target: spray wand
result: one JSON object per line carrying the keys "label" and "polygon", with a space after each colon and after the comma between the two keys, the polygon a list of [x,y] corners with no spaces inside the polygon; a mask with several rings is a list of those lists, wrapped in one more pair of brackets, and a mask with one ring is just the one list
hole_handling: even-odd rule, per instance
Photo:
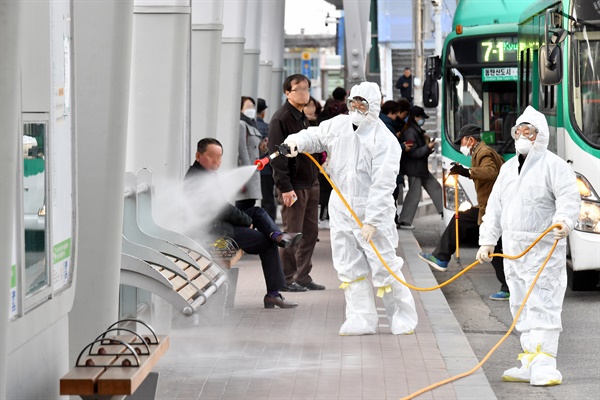
{"label": "spray wand", "polygon": [[277,157],[281,155],[285,156],[292,153],[292,149],[290,149],[289,145],[283,143],[280,145],[276,145],[275,147],[277,150],[269,155],[261,159],[257,159],[254,163],[259,171],[263,169],[270,161]]}

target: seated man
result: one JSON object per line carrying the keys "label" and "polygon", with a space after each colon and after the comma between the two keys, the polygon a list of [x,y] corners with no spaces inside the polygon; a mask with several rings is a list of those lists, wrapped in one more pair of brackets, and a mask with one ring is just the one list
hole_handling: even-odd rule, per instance
{"label": "seated man", "polygon": [[[278,290],[285,285],[282,266],[277,246],[285,248],[296,245],[302,237],[302,233],[292,233],[282,232],[264,210],[259,207],[252,207],[244,211],[240,210],[227,202],[224,209],[213,221],[213,233],[230,236],[242,250],[250,254],[259,254],[267,288],[267,293],[264,298],[264,308],[273,308],[277,306],[281,308],[294,308],[299,304],[285,300]],[[206,174],[215,174],[220,167],[223,152],[222,145],[218,140],[211,138],[204,138],[198,142],[195,162],[188,170],[185,177],[186,185],[190,185],[194,177]]]}

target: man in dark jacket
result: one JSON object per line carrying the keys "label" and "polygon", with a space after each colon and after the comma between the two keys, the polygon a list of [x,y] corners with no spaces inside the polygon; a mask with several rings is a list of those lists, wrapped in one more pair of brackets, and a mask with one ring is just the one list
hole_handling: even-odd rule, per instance
{"label": "man in dark jacket", "polygon": [[[295,246],[302,237],[302,233],[293,233],[282,232],[264,210],[259,207],[252,207],[243,211],[226,202],[224,209],[215,219],[210,233],[217,236],[226,235],[231,237],[241,249],[250,254],[259,254],[267,288],[267,293],[264,298],[264,308],[273,308],[277,306],[281,308],[294,308],[298,304],[285,300],[278,291],[285,283],[280,259],[277,246],[285,248]],[[205,138],[198,142],[195,162],[188,170],[185,177],[185,183],[187,187],[194,184],[194,180],[202,176],[213,175],[216,179],[216,173],[220,166],[223,152],[222,145],[217,139]]]}
{"label": "man in dark jacket", "polygon": [[[292,291],[321,290],[326,288],[314,282],[310,275],[312,268],[312,257],[318,236],[319,170],[307,156],[302,154],[295,158],[277,157],[271,163],[274,173],[274,178],[279,200],[283,206],[281,212],[284,230],[302,232],[303,238],[297,249],[283,249],[281,254],[284,270],[286,285],[282,290]],[[302,74],[287,76],[283,84],[283,91],[288,100],[273,115],[269,124],[269,138],[268,143],[269,153],[275,152],[277,146],[283,143],[288,136],[311,126],[303,111],[310,98],[310,80]]]}
{"label": "man in dark jacket", "polygon": [[425,132],[421,127],[426,119],[429,117],[420,106],[414,106],[409,109],[409,118],[401,137],[405,143],[413,144],[410,150],[403,154],[401,161],[401,172],[408,176],[409,184],[409,189],[404,200],[403,206],[399,218],[399,228],[404,229],[414,229],[412,222],[416,213],[421,196],[421,189],[424,188],[427,192],[432,200],[439,214],[443,214],[442,195],[442,189],[440,184],[428,169],[428,156],[434,152],[434,141],[425,136]]}
{"label": "man in dark jacket", "polygon": [[400,76],[395,85],[398,90],[400,90],[401,96],[410,102],[411,106],[413,103],[413,78],[411,74],[411,70],[408,66],[404,70],[403,75]]}
{"label": "man in dark jacket", "polygon": [[[460,175],[473,180],[477,197],[478,205],[458,213],[459,238],[462,243],[466,241],[477,244],[479,237],[479,227],[486,209],[487,203],[494,184],[504,161],[493,149],[480,140],[481,129],[478,125],[469,124],[462,127],[454,144],[461,145],[460,149],[463,154],[472,157],[470,170],[459,164],[454,165],[450,170],[449,174]],[[419,257],[426,262],[433,268],[440,271],[446,271],[449,261],[456,250],[456,219],[452,218],[442,235],[441,239],[434,251],[430,254],[426,253],[419,253]],[[492,262],[498,280],[501,284],[500,291],[489,296],[493,300],[509,300],[509,291],[504,274],[503,257],[493,257]],[[501,238],[497,243],[494,253],[502,253]]]}

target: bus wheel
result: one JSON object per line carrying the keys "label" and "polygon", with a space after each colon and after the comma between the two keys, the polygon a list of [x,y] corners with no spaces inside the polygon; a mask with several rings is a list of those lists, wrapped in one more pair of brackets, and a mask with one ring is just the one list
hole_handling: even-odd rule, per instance
{"label": "bus wheel", "polygon": [[569,288],[573,291],[591,291],[596,290],[600,279],[600,271],[595,270],[573,271],[571,262],[569,259],[567,262],[567,272],[568,284]]}

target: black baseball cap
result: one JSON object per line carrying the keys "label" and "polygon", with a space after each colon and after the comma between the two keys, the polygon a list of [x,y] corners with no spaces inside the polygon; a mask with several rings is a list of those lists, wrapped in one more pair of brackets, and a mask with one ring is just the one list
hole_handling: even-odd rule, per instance
{"label": "black baseball cap", "polygon": [[425,112],[423,108],[419,106],[411,106],[409,110],[409,114],[415,117],[421,117],[425,119],[431,118],[425,113]]}
{"label": "black baseball cap", "polygon": [[473,124],[467,124],[462,127],[457,137],[454,141],[455,144],[460,144],[461,141],[463,137],[468,137],[472,136],[473,137],[480,142],[481,138],[481,129],[482,128],[477,125]]}

